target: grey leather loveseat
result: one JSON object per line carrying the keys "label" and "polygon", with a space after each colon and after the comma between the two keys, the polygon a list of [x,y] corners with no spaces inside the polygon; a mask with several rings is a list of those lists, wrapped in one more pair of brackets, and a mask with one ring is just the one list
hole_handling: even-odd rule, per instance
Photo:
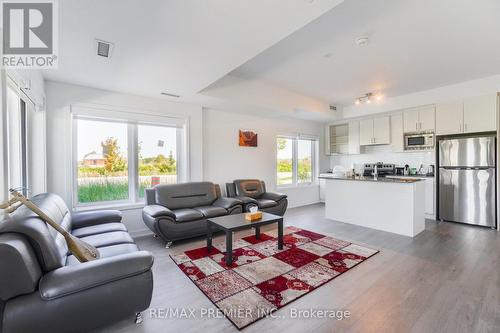
{"label": "grey leather loveseat", "polygon": [[101,258],[90,262],[81,263],[69,253],[64,237],[25,207],[21,207],[8,218],[0,222],[0,332],[84,332],[130,317],[148,308],[151,300],[153,284],[152,270],[153,258],[149,252],[140,251],[121,222],[121,213],[117,211],[85,212],[72,214],[61,198],[53,194],[41,194],[32,198],[33,202],[62,227],[86,242],[98,248]]}
{"label": "grey leather loveseat", "polygon": [[265,183],[263,181],[255,179],[240,179],[226,184],[226,191],[228,196],[236,198],[243,202],[245,211],[249,211],[250,207],[257,206],[262,211],[281,216],[285,214],[288,204],[287,195],[281,193],[271,192],[267,192]]}
{"label": "grey leather loveseat", "polygon": [[146,189],[146,205],[143,210],[142,214],[144,222],[152,232],[159,236],[167,242],[167,249],[174,241],[204,235],[206,234],[206,218],[242,213],[243,209],[241,201],[237,199],[222,197],[219,186],[210,182],[191,182],[168,185],[158,185],[150,189]]}

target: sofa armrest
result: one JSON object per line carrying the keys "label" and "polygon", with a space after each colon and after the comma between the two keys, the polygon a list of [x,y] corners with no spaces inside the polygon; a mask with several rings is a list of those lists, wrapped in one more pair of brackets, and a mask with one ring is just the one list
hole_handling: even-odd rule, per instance
{"label": "sofa armrest", "polygon": [[72,214],[72,227],[73,229],[91,226],[107,223],[121,222],[122,218],[122,213],[117,210],[102,210],[98,211],[94,211],[76,212]]}
{"label": "sofa armrest", "polygon": [[138,275],[151,270],[154,261],[152,254],[146,251],[140,251],[129,253],[79,264],[62,267],[48,273],[41,278],[39,285],[39,292],[43,300],[51,300],[90,289],[99,286],[132,276]]}
{"label": "sofa armrest", "polygon": [[265,192],[261,197],[262,199],[266,199],[275,201],[277,202],[283,199],[287,198],[287,195],[282,193],[272,192]]}
{"label": "sofa armrest", "polygon": [[159,205],[148,205],[143,208],[143,212],[148,215],[154,218],[163,217],[169,217],[175,219],[175,215],[171,210],[166,207]]}
{"label": "sofa armrest", "polygon": [[245,205],[252,204],[256,204],[257,206],[257,201],[254,199],[249,197],[243,196],[238,196],[235,198],[241,200],[241,202]]}
{"label": "sofa armrest", "polygon": [[221,207],[225,209],[230,209],[236,206],[241,205],[242,205],[242,201],[238,199],[234,198],[222,197],[218,199],[212,204],[214,206]]}

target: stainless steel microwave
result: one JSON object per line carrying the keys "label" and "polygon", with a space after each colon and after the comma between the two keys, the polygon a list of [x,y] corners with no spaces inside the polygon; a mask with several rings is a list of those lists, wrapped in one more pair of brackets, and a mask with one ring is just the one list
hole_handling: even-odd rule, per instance
{"label": "stainless steel microwave", "polygon": [[435,134],[430,132],[424,133],[406,133],[404,136],[404,150],[424,150],[433,149],[435,146]]}

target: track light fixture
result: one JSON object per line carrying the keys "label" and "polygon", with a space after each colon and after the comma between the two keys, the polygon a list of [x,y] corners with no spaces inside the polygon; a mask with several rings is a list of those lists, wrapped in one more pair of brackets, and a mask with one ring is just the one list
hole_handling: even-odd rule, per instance
{"label": "track light fixture", "polygon": [[375,94],[370,92],[371,93],[366,93],[366,94],[360,97],[356,98],[355,103],[356,105],[365,104],[371,104],[374,100],[377,102],[381,101],[383,99],[383,95],[379,93]]}

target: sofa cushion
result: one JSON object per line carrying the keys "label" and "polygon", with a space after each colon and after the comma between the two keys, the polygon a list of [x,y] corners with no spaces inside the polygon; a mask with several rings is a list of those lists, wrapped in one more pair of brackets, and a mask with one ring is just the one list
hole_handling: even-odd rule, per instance
{"label": "sofa cushion", "polygon": [[264,187],[261,181],[256,179],[248,179],[246,180],[235,180],[234,183],[236,188],[236,192],[237,196],[245,196],[256,199],[260,197],[265,191]]}
{"label": "sofa cushion", "polygon": [[133,239],[131,237],[127,232],[121,231],[113,231],[115,232],[110,232],[99,234],[83,237],[79,239],[90,244],[97,248],[107,246],[115,245],[119,244],[134,243]]}
{"label": "sofa cushion", "polygon": [[213,206],[203,206],[201,207],[195,207],[194,209],[202,213],[207,218],[220,216],[227,215],[228,211],[225,209],[221,207]]}
{"label": "sofa cushion", "polygon": [[202,219],[204,218],[203,214],[199,211],[195,210],[196,209],[184,208],[186,209],[182,209],[174,210],[173,213],[175,214],[176,218],[176,222],[186,222],[195,220]]}
{"label": "sofa cushion", "polygon": [[[99,248],[98,250],[100,254],[100,258],[105,258],[123,254],[139,251],[139,248],[134,244],[118,244],[120,245],[115,245],[103,247]],[[72,265],[81,263],[73,255],[69,255],[66,261],[66,265]]]}
{"label": "sofa cushion", "polygon": [[86,227],[84,227],[72,230],[72,234],[77,237],[80,238],[93,235],[99,234],[116,231],[128,231],[123,223],[106,223],[104,224],[97,225]]}
{"label": "sofa cushion", "polygon": [[156,196],[156,203],[166,207],[172,210],[211,205],[217,198],[217,190],[215,185],[210,182],[192,182],[190,183],[185,183],[162,185],[155,186]]}
{"label": "sofa cushion", "polygon": [[277,206],[278,203],[276,201],[265,199],[257,199],[257,201],[259,208],[268,208],[272,207]]}
{"label": "sofa cushion", "polygon": [[[0,233],[15,233],[24,235],[32,245],[38,260],[39,260],[42,271],[47,272],[61,267],[65,264],[68,248],[64,237],[53,228],[48,226],[45,222],[27,207],[23,205],[0,223]],[[42,193],[31,198],[31,201],[36,205],[56,223],[65,230],[71,230],[71,214],[64,202],[61,198],[54,194],[46,193]]]}

